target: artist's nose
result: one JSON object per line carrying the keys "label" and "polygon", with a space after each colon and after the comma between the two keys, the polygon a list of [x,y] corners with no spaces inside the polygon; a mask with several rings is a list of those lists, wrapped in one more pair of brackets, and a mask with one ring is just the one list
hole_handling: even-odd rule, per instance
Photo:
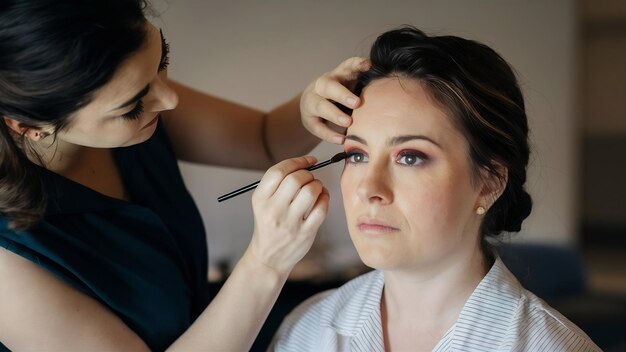
{"label": "artist's nose", "polygon": [[151,83],[149,96],[147,101],[143,102],[149,107],[149,111],[156,112],[171,110],[175,108],[178,104],[178,95],[174,89],[170,85],[166,79],[158,77]]}

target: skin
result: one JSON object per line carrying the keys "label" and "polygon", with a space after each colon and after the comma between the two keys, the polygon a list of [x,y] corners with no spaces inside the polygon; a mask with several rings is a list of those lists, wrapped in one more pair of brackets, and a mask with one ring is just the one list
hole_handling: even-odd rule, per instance
{"label": "skin", "polygon": [[[277,160],[304,154],[322,140],[343,143],[343,135],[325,125],[325,120],[347,127],[352,121],[328,100],[343,102],[350,107],[357,107],[360,101],[344,85],[355,77],[359,69],[367,69],[367,62],[359,58],[348,59],[310,84],[303,94],[267,113],[213,97],[168,80],[166,70],[162,70],[163,56],[160,32],[149,23],[146,44],[121,65],[111,81],[96,92],[93,102],[72,114],[68,128],[57,133],[49,126],[31,128],[5,115],[3,120],[14,132],[25,134],[43,161],[43,166],[73,181],[113,198],[126,199],[127,194],[109,148],[133,145],[147,140],[156,128],[155,117],[160,116],[179,159],[207,164],[257,169],[269,168],[252,196],[255,227],[249,247],[216,297],[189,329],[171,345],[170,350],[244,351],[249,349],[276,299],[292,268],[308,251],[327,212],[329,196],[323,185],[304,169],[315,164],[316,159],[310,156],[286,159],[275,165],[271,155]],[[12,350],[94,350],[148,350],[146,344],[113,313],[97,301],[77,291],[35,264],[0,247],[0,297],[0,340]],[[145,111],[131,120],[120,117],[135,108],[135,103],[121,107],[148,85],[150,89],[141,99]],[[264,119],[267,124],[267,151],[264,146],[261,130]],[[226,159],[223,150],[230,150]],[[39,160],[31,155],[33,163]]]}
{"label": "skin", "polygon": [[469,157],[467,140],[453,125],[451,117],[430,96],[418,81],[394,77],[376,80],[368,85],[361,96],[363,103],[353,114],[353,124],[348,128],[345,149],[348,153],[357,153],[348,158],[341,179],[341,187],[349,231],[353,242],[365,265],[385,271],[385,283],[381,307],[386,350],[431,350],[456,320],[466,300],[487,272],[487,266],[479,246],[479,226],[483,218],[474,211],[479,206],[490,207],[493,191],[482,181],[471,181],[472,170]]}

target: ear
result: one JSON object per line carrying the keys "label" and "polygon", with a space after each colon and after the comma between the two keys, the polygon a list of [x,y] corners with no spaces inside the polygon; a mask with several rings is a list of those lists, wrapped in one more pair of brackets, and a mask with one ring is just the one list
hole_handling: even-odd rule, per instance
{"label": "ear", "polygon": [[479,197],[479,205],[489,209],[497,200],[501,196],[505,189],[508,181],[508,168],[501,164],[493,161],[497,174],[493,174],[485,169],[481,170],[482,186]]}
{"label": "ear", "polygon": [[39,141],[44,138],[50,135],[52,133],[45,128],[39,127],[33,127],[26,124],[17,120],[4,116],[3,117],[4,123],[14,132],[19,135],[23,135],[30,139],[34,141]]}

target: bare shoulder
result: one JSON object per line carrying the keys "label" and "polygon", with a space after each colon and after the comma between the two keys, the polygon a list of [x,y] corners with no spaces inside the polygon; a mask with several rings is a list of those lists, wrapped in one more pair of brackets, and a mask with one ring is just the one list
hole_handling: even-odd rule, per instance
{"label": "bare shoulder", "polygon": [[93,299],[76,290],[36,264],[4,248],[0,248],[0,312],[0,341],[12,350],[91,350],[95,345],[105,350],[148,350],[141,339],[120,320],[117,316]]}

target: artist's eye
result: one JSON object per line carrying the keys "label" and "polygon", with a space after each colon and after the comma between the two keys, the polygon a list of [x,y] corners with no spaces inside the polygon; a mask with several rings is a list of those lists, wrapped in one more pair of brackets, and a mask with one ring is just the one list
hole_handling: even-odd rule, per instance
{"label": "artist's eye", "polygon": [[140,99],[132,110],[120,116],[124,119],[129,120],[135,120],[137,119],[143,114],[144,108],[143,102]]}
{"label": "artist's eye", "polygon": [[428,160],[428,157],[424,153],[416,151],[402,151],[398,156],[396,160],[398,163],[409,166],[416,166],[421,164]]}
{"label": "artist's eye", "polygon": [[348,152],[348,156],[346,159],[346,163],[358,164],[359,163],[364,163],[368,161],[368,157],[363,153],[355,151],[351,152]]}

